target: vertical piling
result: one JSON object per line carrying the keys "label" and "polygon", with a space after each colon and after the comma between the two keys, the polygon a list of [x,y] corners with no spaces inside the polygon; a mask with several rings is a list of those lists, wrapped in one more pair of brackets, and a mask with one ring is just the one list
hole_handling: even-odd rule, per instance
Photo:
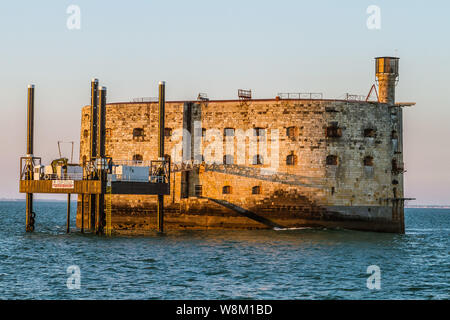
{"label": "vertical piling", "polygon": [[105,158],[106,128],[106,97],[107,91],[106,87],[101,87],[99,90],[99,99],[98,122],[98,126],[97,155],[98,159],[97,163],[98,175],[99,179],[101,182],[101,193],[97,195],[97,203],[96,222],[97,220],[96,229],[96,234],[103,234],[106,221],[105,218],[105,203],[106,181],[106,162]]}
{"label": "vertical piling", "polygon": [[84,194],[81,194],[81,233],[84,233],[84,211],[85,207],[84,198]]}
{"label": "vertical piling", "polygon": [[[30,158],[27,165],[27,173],[26,180],[33,180],[33,158],[32,160],[34,149],[33,151],[34,139],[34,92],[35,88],[34,85],[29,85],[28,88],[27,118],[27,157]],[[35,217],[33,210],[33,193],[26,193],[26,232],[30,232],[34,231],[34,227]]]}
{"label": "vertical piling", "polygon": [[[90,156],[91,164],[96,160],[97,154],[97,147],[98,127],[97,129],[98,123],[98,79],[93,78],[91,82],[91,98],[90,121]],[[88,194],[88,201],[89,227],[91,231],[95,231],[96,227],[96,199],[96,195],[92,194]],[[91,172],[89,179],[95,179],[94,172]]]}
{"label": "vertical piling", "polygon": [[[159,119],[158,123],[159,127],[159,137],[158,152],[159,160],[164,160],[164,142],[165,136],[164,138],[165,124],[165,81],[160,81],[159,84]],[[157,212],[157,226],[159,234],[164,232],[164,196],[161,194],[158,195]]]}
{"label": "vertical piling", "polygon": [[67,199],[67,214],[66,229],[66,233],[70,233],[70,205],[71,195],[69,192]]}

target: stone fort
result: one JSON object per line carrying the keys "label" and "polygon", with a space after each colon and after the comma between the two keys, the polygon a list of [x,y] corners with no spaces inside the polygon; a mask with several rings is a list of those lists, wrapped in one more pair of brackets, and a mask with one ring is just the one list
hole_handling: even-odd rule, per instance
{"label": "stone fort", "polygon": [[[165,150],[172,163],[170,195],[164,197],[166,229],[246,229],[318,227],[404,233],[404,182],[402,110],[414,103],[395,103],[395,96],[399,59],[392,57],[376,58],[376,74],[378,85],[378,99],[374,101],[349,97],[340,100],[298,95],[279,95],[272,99],[253,99],[245,95],[235,100],[210,100],[202,96],[194,101],[166,101],[165,128]],[[106,122],[106,154],[114,160],[127,160],[136,164],[158,158],[158,103],[150,101],[107,103]],[[142,231],[155,229],[157,196],[144,195],[112,195],[112,225],[114,230]],[[80,162],[84,162],[89,155],[90,123],[90,105],[82,109],[80,148]],[[77,224],[81,220],[79,198]]]}

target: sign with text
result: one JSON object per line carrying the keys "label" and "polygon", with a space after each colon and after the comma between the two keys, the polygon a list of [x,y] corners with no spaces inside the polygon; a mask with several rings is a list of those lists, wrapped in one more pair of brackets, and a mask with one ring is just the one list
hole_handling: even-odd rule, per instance
{"label": "sign with text", "polygon": [[74,180],[53,180],[52,183],[52,188],[55,189],[73,189],[74,187]]}

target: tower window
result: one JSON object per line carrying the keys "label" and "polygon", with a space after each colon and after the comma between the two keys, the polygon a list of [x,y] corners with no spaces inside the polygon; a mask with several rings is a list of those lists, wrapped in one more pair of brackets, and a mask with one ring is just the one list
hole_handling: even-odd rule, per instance
{"label": "tower window", "polygon": [[368,167],[372,167],[374,164],[373,157],[369,156],[366,156],[363,161],[364,165],[364,166]]}
{"label": "tower window", "polygon": [[366,128],[368,129],[364,129],[364,137],[373,138],[376,136],[376,130],[371,128]]}
{"label": "tower window", "polygon": [[253,187],[252,188],[252,194],[254,195],[261,194],[261,187],[259,186],[255,186]]}
{"label": "tower window", "polygon": [[335,124],[330,125],[332,126],[327,127],[326,132],[326,136],[329,138],[338,138],[342,137],[342,129],[337,126],[339,125]]}
{"label": "tower window", "polygon": [[326,165],[332,166],[336,166],[338,163],[338,157],[335,155],[328,155],[326,159]]}
{"label": "tower window", "polygon": [[84,139],[85,137],[86,139],[89,135],[89,132],[86,128],[83,132]]}
{"label": "tower window", "polygon": [[222,194],[231,194],[231,186],[224,186],[222,189]]}
{"label": "tower window", "polygon": [[263,164],[263,160],[262,156],[258,154],[259,155],[255,155],[253,158],[253,165],[261,165]]}
{"label": "tower window", "polygon": [[295,165],[297,161],[296,162],[297,158],[292,152],[291,154],[286,157],[286,165]]}

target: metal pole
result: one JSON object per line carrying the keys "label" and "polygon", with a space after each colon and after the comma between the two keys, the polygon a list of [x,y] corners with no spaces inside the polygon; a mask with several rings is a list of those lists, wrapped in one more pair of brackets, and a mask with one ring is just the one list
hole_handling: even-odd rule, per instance
{"label": "metal pole", "polygon": [[90,133],[91,133],[90,138],[90,157],[92,161],[97,155],[97,130],[98,120],[97,122],[98,116],[98,79],[92,79],[91,84],[91,117],[90,126],[91,124]]}
{"label": "metal pole", "polygon": [[101,193],[97,195],[97,215],[96,219],[97,221],[96,230],[97,234],[104,234],[105,218],[105,210],[104,206],[106,186],[106,181],[105,152],[106,130],[106,100],[107,88],[102,86],[99,90],[99,99],[98,122],[98,143],[97,154],[98,160],[97,164],[98,174],[99,179],[101,182]]}
{"label": "metal pole", "polygon": [[[158,152],[159,160],[164,160],[164,142],[165,136],[164,138],[165,124],[165,81],[160,81],[159,84],[159,123],[158,121],[159,129],[159,137]],[[162,194],[158,194],[157,215],[157,222],[158,232],[163,233],[164,231],[164,197]]]}
{"label": "metal pole", "polygon": [[[34,95],[35,85],[29,85],[28,88],[27,118],[27,157],[30,157],[29,162],[27,166],[27,171],[26,180],[33,180],[33,158],[34,130]],[[26,193],[26,232],[30,232],[34,231],[34,225],[35,219],[33,211],[33,193]]]}
{"label": "metal pole", "polygon": [[98,138],[97,143],[98,141],[97,155],[98,157],[103,159],[105,156],[105,151],[106,129],[106,100],[107,88],[105,87],[100,87],[99,92],[99,100],[98,123]]}
{"label": "metal pole", "polygon": [[[94,78],[91,82],[91,92],[90,129],[90,159],[91,165],[97,156],[97,137],[98,115],[98,86],[99,80]],[[89,227],[91,231],[95,231],[96,227],[96,195],[92,194],[89,194]],[[93,178],[94,172],[90,172],[91,178]]]}
{"label": "metal pole", "polygon": [[67,225],[66,232],[69,233],[70,233],[70,203],[71,195],[69,192],[67,199],[67,218],[66,227]]}

